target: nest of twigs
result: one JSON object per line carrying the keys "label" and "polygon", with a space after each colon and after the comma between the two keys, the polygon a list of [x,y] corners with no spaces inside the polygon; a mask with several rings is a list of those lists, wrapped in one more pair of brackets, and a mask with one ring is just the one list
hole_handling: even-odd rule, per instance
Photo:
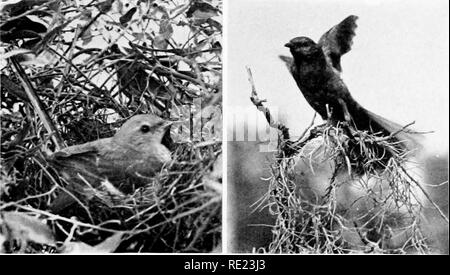
{"label": "nest of twigs", "polygon": [[[334,125],[324,124],[311,129],[295,142],[280,140],[276,157],[271,166],[271,174],[268,194],[259,201],[259,207],[268,207],[271,213],[276,216],[276,223],[272,229],[273,239],[269,246],[258,250],[269,253],[430,253],[426,238],[422,235],[420,214],[422,207],[421,195],[425,191],[414,177],[407,159],[412,152],[400,150],[397,143],[392,139],[358,130],[345,125]],[[311,186],[296,180],[299,172],[295,168],[299,162],[306,162],[305,166],[310,168],[314,174],[313,165],[330,165],[328,180],[322,193],[311,191]],[[377,158],[380,148],[393,152],[388,162]],[[346,193],[347,198],[344,204],[341,196]],[[349,129],[352,133],[352,139],[346,135]],[[359,148],[358,152],[353,152],[348,148]],[[356,146],[349,146],[350,141]]]}
{"label": "nest of twigs", "polygon": [[58,181],[51,167],[45,167],[38,158],[32,157],[25,161],[28,169],[23,177],[30,178],[29,184],[15,184],[20,181],[13,174],[8,177],[3,174],[2,185],[3,190],[1,210],[9,212],[17,210],[29,215],[38,217],[52,229],[58,242],[53,246],[31,244],[26,249],[12,245],[7,253],[20,249],[25,252],[34,253],[58,251],[63,241],[74,241],[95,246],[115,233],[123,234],[116,252],[212,252],[221,242],[221,186],[220,179],[214,175],[214,167],[221,150],[221,143],[206,143],[204,144],[180,144],[173,154],[174,160],[161,170],[158,176],[149,180],[147,185],[130,194],[112,192],[106,182],[99,188],[90,190],[94,193],[94,198],[86,205],[75,205],[60,215],[53,214],[46,208],[53,199],[56,188],[52,181]]}

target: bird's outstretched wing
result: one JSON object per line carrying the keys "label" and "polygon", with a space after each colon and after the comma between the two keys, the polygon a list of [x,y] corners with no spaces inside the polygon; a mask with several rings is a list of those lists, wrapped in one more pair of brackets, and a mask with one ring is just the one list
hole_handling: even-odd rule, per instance
{"label": "bird's outstretched wing", "polygon": [[321,47],[327,59],[335,69],[341,72],[342,70],[340,62],[341,56],[351,50],[352,40],[355,35],[355,30],[357,26],[355,21],[359,18],[354,15],[350,15],[340,23],[333,27],[324,34],[323,34],[318,43]]}

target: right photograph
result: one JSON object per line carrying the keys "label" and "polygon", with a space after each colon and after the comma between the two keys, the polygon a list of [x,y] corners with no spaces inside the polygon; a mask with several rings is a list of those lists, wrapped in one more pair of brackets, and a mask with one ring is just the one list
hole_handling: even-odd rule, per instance
{"label": "right photograph", "polygon": [[244,0],[227,2],[226,19],[226,105],[227,182],[226,235],[228,240],[226,250],[232,253],[306,254],[448,254],[448,198],[449,74],[448,1],[354,1],[308,0],[294,1]]}

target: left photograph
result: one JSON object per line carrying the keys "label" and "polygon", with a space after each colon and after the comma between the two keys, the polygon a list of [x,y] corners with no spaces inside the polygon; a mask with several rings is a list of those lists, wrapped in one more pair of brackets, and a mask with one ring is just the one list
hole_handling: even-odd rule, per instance
{"label": "left photograph", "polygon": [[1,145],[0,207],[0,253],[62,254],[125,253],[220,253],[222,240],[222,0],[124,1],[120,0],[86,1],[11,0],[0,3]]}

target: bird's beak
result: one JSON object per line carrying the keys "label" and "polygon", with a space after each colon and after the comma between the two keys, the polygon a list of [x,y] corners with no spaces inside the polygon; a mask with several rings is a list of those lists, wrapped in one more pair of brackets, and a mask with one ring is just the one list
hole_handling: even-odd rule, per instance
{"label": "bird's beak", "polygon": [[292,47],[292,43],[289,42],[284,45],[284,46],[290,48]]}
{"label": "bird's beak", "polygon": [[174,142],[171,136],[171,130],[170,132],[171,127],[170,127],[173,123],[173,121],[164,121],[164,123],[162,126],[163,134],[161,140],[161,144],[162,144],[169,149],[171,149],[173,145]]}

